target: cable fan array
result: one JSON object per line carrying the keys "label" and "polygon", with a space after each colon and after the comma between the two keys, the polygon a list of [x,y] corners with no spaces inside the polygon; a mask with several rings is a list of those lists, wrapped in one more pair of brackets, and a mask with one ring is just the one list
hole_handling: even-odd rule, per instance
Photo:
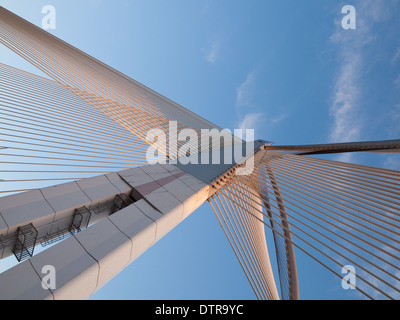
{"label": "cable fan array", "polygon": [[[53,183],[87,177],[106,172],[111,172],[148,163],[157,155],[146,154],[150,145],[158,152],[156,159],[174,160],[189,150],[193,154],[214,148],[208,141],[215,133],[211,131],[209,136],[200,135],[202,129],[212,130],[221,128],[130,78],[8,11],[0,7],[0,42],[38,68],[55,81],[41,77],[4,65],[0,65],[0,119],[1,125],[0,156],[1,168],[0,193],[4,195],[37,188]],[[191,128],[201,139],[190,141],[170,139],[171,120],[175,123],[177,133]],[[147,135],[154,128],[166,133],[166,140],[148,140]],[[221,145],[243,141],[226,132],[230,139],[222,140]]]}
{"label": "cable fan array", "polygon": [[127,130],[58,83],[5,65],[0,64],[0,147],[0,159],[1,165],[0,172],[2,180],[0,192],[6,194],[40,187],[54,181],[62,182],[145,164],[147,160],[144,156],[148,145]]}
{"label": "cable fan array", "polygon": [[343,266],[350,265],[355,266],[357,283],[356,289],[365,296],[372,299],[379,298],[398,299],[400,291],[400,231],[400,172],[396,171],[287,154],[269,150],[263,150],[255,155],[257,164],[253,173],[249,176],[238,176],[219,190],[211,199],[212,205],[244,270],[256,291],[262,293],[268,287],[254,263],[255,259],[247,248],[255,248],[255,240],[247,237],[246,233],[234,220],[256,220],[272,230],[274,236],[282,298],[291,299],[296,292],[295,271],[296,266],[290,251],[291,247],[315,260],[340,278],[344,276],[341,272]]}

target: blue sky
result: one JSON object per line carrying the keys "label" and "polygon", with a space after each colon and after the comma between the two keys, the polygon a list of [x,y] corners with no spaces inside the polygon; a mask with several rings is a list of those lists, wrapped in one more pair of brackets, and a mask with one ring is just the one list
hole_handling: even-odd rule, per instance
{"label": "blue sky", "polygon": [[[1,5],[37,25],[41,25],[43,5],[51,4],[57,9],[57,26],[51,33],[224,128],[255,128],[257,137],[280,144],[301,144],[392,139],[399,138],[400,131],[400,2],[393,0],[336,1],[257,0],[248,1],[228,0],[68,0],[0,0]],[[102,289],[92,299],[251,299],[255,297],[208,204],[197,211]],[[301,295],[303,299],[347,299],[360,298],[359,294],[341,289],[341,280],[298,252],[298,261]],[[391,155],[344,155],[330,158],[400,170],[399,157]],[[341,28],[342,6],[352,4],[357,12],[357,30],[345,30]],[[39,74],[36,69],[1,47],[0,62]]]}

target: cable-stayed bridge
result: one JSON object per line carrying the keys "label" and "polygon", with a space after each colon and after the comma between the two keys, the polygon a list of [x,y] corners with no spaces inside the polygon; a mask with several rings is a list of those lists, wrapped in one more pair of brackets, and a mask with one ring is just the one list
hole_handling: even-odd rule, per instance
{"label": "cable-stayed bridge", "polygon": [[[399,298],[400,222],[400,171],[319,159],[317,155],[347,152],[400,152],[400,140],[293,146],[278,146],[263,140],[245,141],[39,28],[3,8],[0,8],[0,42],[43,72],[48,79],[0,63],[0,258],[14,255],[20,263],[0,275],[0,299],[83,299],[89,297],[205,202],[209,202],[254,292],[258,299],[301,299],[295,253],[302,252],[342,279],[336,268],[351,264],[357,271],[357,290],[368,298],[373,298],[373,291],[390,300]],[[44,288],[41,270],[46,266],[54,266],[57,273],[57,287]],[[276,251],[278,274],[273,274],[268,249]],[[54,245],[34,256],[34,249],[37,244]],[[274,242],[266,244],[265,230],[271,230]],[[149,131],[158,139],[148,140]],[[173,139],[180,136],[192,139]]]}

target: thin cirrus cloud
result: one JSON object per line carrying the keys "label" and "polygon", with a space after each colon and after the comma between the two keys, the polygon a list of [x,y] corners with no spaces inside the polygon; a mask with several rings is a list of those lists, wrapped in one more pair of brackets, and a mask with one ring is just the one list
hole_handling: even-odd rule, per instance
{"label": "thin cirrus cloud", "polygon": [[247,113],[240,122],[239,125],[239,129],[245,130],[248,129],[255,129],[260,121],[260,119],[265,115],[262,113]]}
{"label": "thin cirrus cloud", "polygon": [[354,141],[359,139],[362,125],[359,121],[356,121],[357,112],[359,107],[358,104],[362,90],[359,86],[359,71],[362,65],[362,59],[361,54],[354,52],[348,54],[348,58],[352,62],[345,62],[340,69],[340,74],[337,79],[334,87],[333,102],[330,109],[330,114],[333,120],[330,137],[334,142]]}
{"label": "thin cirrus cloud", "polygon": [[385,158],[384,163],[384,167],[388,169],[395,170],[400,170],[400,164],[398,160],[398,156],[396,155],[389,155]]}
{"label": "thin cirrus cloud", "polygon": [[[330,40],[337,50],[340,63],[337,68],[339,71],[336,77],[331,95],[332,101],[329,112],[332,119],[332,124],[330,130],[330,140],[333,142],[344,142],[357,141],[361,139],[365,124],[363,120],[364,114],[360,104],[364,94],[362,73],[366,63],[365,55],[366,45],[374,41],[375,37],[373,30],[374,23],[384,20],[386,16],[385,7],[385,3],[380,0],[366,0],[356,6],[357,24],[355,30],[344,30],[341,26],[341,20],[335,21],[336,29],[332,35]],[[338,156],[337,160],[342,161],[351,162],[351,154],[343,154]]]}
{"label": "thin cirrus cloud", "polygon": [[239,122],[238,127],[243,130],[250,129],[256,130],[260,123],[264,115],[264,112],[254,112],[254,100],[256,81],[256,71],[252,71],[247,75],[245,80],[236,88],[236,100],[235,104],[237,113],[239,117]]}
{"label": "thin cirrus cloud", "polygon": [[236,90],[236,104],[237,108],[244,107],[250,107],[253,105],[252,100],[255,92],[256,78],[256,72],[252,70],[247,76],[244,82],[239,85]]}
{"label": "thin cirrus cloud", "polygon": [[[264,115],[263,113],[247,113],[240,122],[239,125],[239,129],[241,129],[244,135],[244,140],[252,140],[256,137],[256,133],[255,132],[257,128],[261,122]],[[254,130],[254,134],[252,137],[253,139],[248,138],[246,130]]]}
{"label": "thin cirrus cloud", "polygon": [[219,54],[221,46],[221,41],[219,40],[214,40],[211,44],[210,48],[207,52],[205,56],[205,59],[209,62],[213,64],[215,64],[216,63],[219,56]]}
{"label": "thin cirrus cloud", "polygon": [[271,120],[272,124],[276,124],[286,119],[289,115],[290,114],[284,113],[280,114],[279,116],[275,117],[274,116]]}
{"label": "thin cirrus cloud", "polygon": [[260,70],[260,66],[254,70],[248,73],[245,79],[236,89],[236,110],[239,118],[238,125],[239,129],[245,130],[248,129],[258,130],[266,127],[271,128],[289,117],[289,114],[285,112],[281,112],[277,115],[272,116],[267,113],[267,110],[261,110],[258,108],[257,97],[257,86],[259,85],[257,82],[257,75]]}

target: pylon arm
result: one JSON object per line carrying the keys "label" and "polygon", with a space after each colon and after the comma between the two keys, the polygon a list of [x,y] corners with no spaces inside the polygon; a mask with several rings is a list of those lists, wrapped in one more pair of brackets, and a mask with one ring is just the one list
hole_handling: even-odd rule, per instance
{"label": "pylon arm", "polygon": [[[0,299],[86,299],[99,289],[106,283],[182,221],[208,199],[210,187],[172,165],[151,165],[118,172],[118,176],[132,189],[134,198],[140,199],[126,207],[98,221],[84,230],[73,234],[67,239],[61,242],[4,272],[0,276],[0,287],[9,289],[0,291]],[[42,280],[45,275],[42,271],[48,266],[54,267],[56,284],[54,288],[43,288]],[[23,219],[27,213],[24,207],[20,207],[21,212],[15,211],[15,215]],[[72,212],[74,208],[67,209]]]}

